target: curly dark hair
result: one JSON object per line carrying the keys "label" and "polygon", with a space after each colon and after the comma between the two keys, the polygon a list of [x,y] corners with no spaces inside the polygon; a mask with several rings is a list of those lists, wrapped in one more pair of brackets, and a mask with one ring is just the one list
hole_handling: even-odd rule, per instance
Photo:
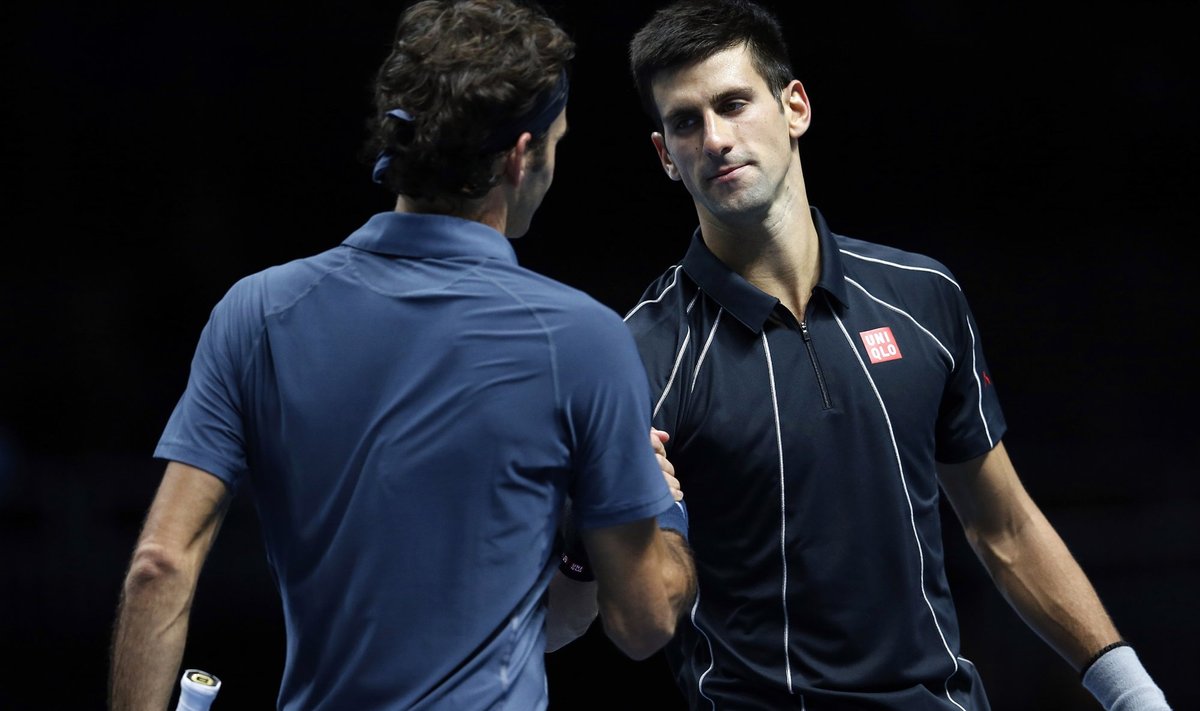
{"label": "curly dark hair", "polygon": [[754,67],[773,93],[778,94],[794,77],[788,48],[778,19],[769,9],[748,0],[678,0],[672,4],[658,10],[631,40],[629,51],[630,70],[644,110],[658,128],[662,131],[662,121],[653,97],[652,82],[660,72],[671,70],[701,61],[724,50],[744,44],[750,49]]}
{"label": "curly dark hair", "polygon": [[[374,84],[374,115],[368,122],[369,137],[365,150],[371,160],[385,150],[392,158],[380,179],[393,191],[413,198],[452,206],[484,195],[500,180],[495,170],[496,159],[509,149],[488,151],[486,147],[491,130],[530,111],[540,95],[553,89],[574,55],[574,42],[536,2],[521,0],[423,0],[408,7],[400,16],[391,53],[378,69]],[[414,117],[410,123],[386,116],[393,109],[401,109]],[[530,144],[533,156],[540,156],[544,132]]]}

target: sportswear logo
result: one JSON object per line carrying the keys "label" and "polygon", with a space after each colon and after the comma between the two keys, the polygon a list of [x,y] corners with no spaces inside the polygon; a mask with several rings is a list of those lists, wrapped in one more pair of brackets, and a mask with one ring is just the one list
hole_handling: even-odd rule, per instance
{"label": "sportswear logo", "polygon": [[901,359],[902,355],[889,327],[885,326],[871,330],[859,332],[872,364],[875,364],[892,360]]}

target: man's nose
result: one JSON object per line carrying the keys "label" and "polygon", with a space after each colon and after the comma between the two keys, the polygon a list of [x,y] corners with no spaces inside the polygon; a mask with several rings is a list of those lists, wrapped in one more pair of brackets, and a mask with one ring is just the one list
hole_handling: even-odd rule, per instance
{"label": "man's nose", "polygon": [[719,157],[728,153],[732,148],[733,131],[729,123],[714,112],[707,112],[704,119],[704,149],[707,154],[713,157]]}

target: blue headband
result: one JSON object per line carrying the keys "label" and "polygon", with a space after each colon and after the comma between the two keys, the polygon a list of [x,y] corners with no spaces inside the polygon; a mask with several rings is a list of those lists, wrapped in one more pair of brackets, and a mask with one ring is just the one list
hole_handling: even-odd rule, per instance
{"label": "blue headband", "polygon": [[[373,181],[378,184],[382,184],[384,175],[391,161],[393,153],[386,148],[379,153],[373,170],[372,177]],[[393,109],[385,113],[386,117],[394,118],[404,123],[411,124],[414,120],[413,116],[402,109]]]}
{"label": "blue headband", "polygon": [[535,137],[539,137],[547,132],[554,121],[566,106],[569,90],[569,83],[565,69],[560,74],[557,82],[550,90],[540,95],[532,108],[524,114],[493,128],[488,138],[484,143],[482,149],[483,153],[492,153],[511,147],[523,132],[529,132]]}
{"label": "blue headband", "polygon": [[[512,146],[522,133],[529,132],[536,138],[547,132],[554,121],[566,106],[569,93],[569,82],[565,69],[560,74],[557,82],[550,90],[540,95],[532,108],[527,112],[492,129],[488,138],[481,147],[481,152],[485,154],[497,152]],[[374,167],[372,177],[375,183],[382,183],[393,154],[385,148],[379,155]],[[386,112],[385,116],[409,123],[414,122],[414,117],[406,111],[397,108]]]}

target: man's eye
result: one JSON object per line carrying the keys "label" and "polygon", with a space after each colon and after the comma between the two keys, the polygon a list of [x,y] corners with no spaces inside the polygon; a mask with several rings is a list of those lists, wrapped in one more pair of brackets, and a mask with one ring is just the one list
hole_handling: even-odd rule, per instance
{"label": "man's eye", "polygon": [[692,117],[678,119],[673,126],[675,132],[680,132],[685,131],[693,127],[696,123],[696,119]]}
{"label": "man's eye", "polygon": [[735,113],[741,110],[747,106],[748,102],[740,100],[733,101],[730,101],[724,104],[722,108],[724,113]]}

